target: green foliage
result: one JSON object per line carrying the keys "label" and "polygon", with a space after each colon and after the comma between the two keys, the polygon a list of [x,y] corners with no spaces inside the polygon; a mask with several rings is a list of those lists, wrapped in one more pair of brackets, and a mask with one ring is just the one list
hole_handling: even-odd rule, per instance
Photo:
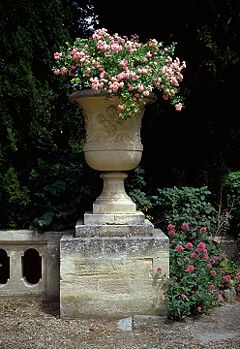
{"label": "green foliage", "polygon": [[213,307],[219,304],[224,300],[223,295],[223,289],[233,286],[233,280],[236,270],[236,266],[224,256],[223,252],[215,243],[213,237],[217,228],[217,212],[209,201],[210,197],[210,193],[206,186],[199,188],[185,187],[177,188],[177,187],[158,190],[159,195],[156,199],[157,206],[162,216],[161,226],[167,226],[167,231],[170,241],[170,279],[168,285],[168,312],[170,318],[178,320],[186,316],[207,313]]}
{"label": "green foliage", "polygon": [[239,235],[240,217],[240,171],[234,171],[225,176],[223,184],[223,191],[224,203],[226,206],[226,211],[230,211],[232,216],[231,223],[232,232],[238,232]]}
{"label": "green foliage", "polygon": [[239,212],[240,208],[240,171],[236,171],[234,172],[230,172],[225,178],[223,185],[223,189],[226,196],[226,203],[229,208],[233,205],[235,209]]}
{"label": "green foliage", "polygon": [[79,217],[83,215],[84,209],[90,209],[90,204],[93,200],[92,196],[92,192],[96,188],[89,179],[96,180],[91,170],[85,170],[83,164],[78,163],[79,157],[62,156],[62,158],[57,160],[53,165],[45,161],[38,161],[38,165],[31,171],[30,176],[31,183],[34,188],[32,200],[33,204],[33,209],[38,212],[33,221],[33,227],[43,231],[50,226],[54,229],[58,230],[66,228],[72,228]]}
{"label": "green foliage", "polygon": [[[82,148],[85,134],[81,112],[69,103],[65,86],[53,79],[51,69],[53,62],[53,53],[55,49],[71,39],[65,24],[71,21],[69,2],[64,0],[37,1],[21,0],[9,1],[3,0],[0,4],[1,19],[0,24],[1,35],[0,40],[1,53],[0,62],[1,75],[0,86],[0,228],[28,228],[29,226],[39,229],[60,229],[73,227],[83,210],[89,207],[90,194],[89,184],[91,180],[96,182],[93,174],[84,164]],[[96,185],[92,185],[93,190],[97,190]]]}
{"label": "green foliage", "polygon": [[211,230],[216,229],[217,216],[217,212],[210,202],[209,197],[211,193],[206,186],[200,188],[186,187],[179,187],[158,189],[158,195],[156,198],[156,205],[159,211],[160,221],[163,225],[170,223],[180,226],[183,222],[188,222],[191,226],[191,230],[196,231],[199,226],[204,226]]}
{"label": "green foliage", "polygon": [[205,226],[215,235],[217,231],[218,213],[210,201],[211,197],[211,193],[206,186],[198,188],[188,187],[178,187],[157,189],[157,195],[152,195],[148,189],[149,186],[145,179],[145,170],[139,167],[132,172],[130,177],[127,181],[126,186],[129,195],[136,204],[138,209],[143,211],[152,222],[157,226],[163,227],[170,223],[180,225],[185,222],[189,222],[191,225],[191,229],[197,231],[199,226]]}
{"label": "green foliage", "polygon": [[147,184],[145,180],[145,174],[144,170],[140,167],[138,167],[134,170],[133,170],[130,176],[130,179],[127,180],[126,185],[126,189],[128,193],[132,200],[136,203],[137,209],[145,213],[147,217],[147,218],[152,219],[151,214],[151,210],[153,207],[155,203],[155,201],[152,197],[152,196],[147,193]]}
{"label": "green foliage", "polygon": [[10,204],[12,203],[16,205],[19,205],[19,207],[25,207],[28,205],[29,201],[29,192],[28,190],[25,186],[21,188],[18,177],[13,167],[9,167],[8,171],[6,173],[3,177],[2,184],[5,190],[4,194],[5,193],[7,200]]}
{"label": "green foliage", "polygon": [[4,203],[4,210],[0,211],[2,212],[1,219],[4,219],[5,212],[9,213],[8,214],[8,226],[12,228],[16,228],[16,221],[14,217],[18,216],[23,218],[21,219],[26,219],[27,216],[26,209],[30,203],[30,199],[29,190],[26,186],[22,184],[19,178],[19,175],[11,165],[7,170],[7,172],[3,175],[1,179],[0,186],[2,188],[1,197],[1,202]]}
{"label": "green foliage", "polygon": [[144,177],[144,171],[139,168],[134,171],[130,180],[131,185],[129,193],[133,199],[141,209],[145,207],[147,213],[157,225],[159,224],[161,228],[168,225],[167,230],[170,241],[170,277],[167,282],[168,286],[168,313],[169,317],[175,320],[179,320],[186,316],[208,313],[211,308],[224,302],[224,289],[235,286],[235,277],[237,268],[235,263],[225,257],[223,252],[214,241],[213,237],[216,233],[218,213],[210,202],[210,192],[206,186],[199,188],[187,187],[158,189],[158,196],[149,195]]}

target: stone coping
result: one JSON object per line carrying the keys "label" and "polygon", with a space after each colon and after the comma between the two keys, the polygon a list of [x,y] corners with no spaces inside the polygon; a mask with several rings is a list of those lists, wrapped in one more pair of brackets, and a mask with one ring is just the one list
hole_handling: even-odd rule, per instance
{"label": "stone coping", "polygon": [[98,237],[83,237],[85,238],[71,236],[67,235],[63,235],[60,241],[61,250],[68,254],[74,252],[79,253],[83,256],[89,254],[90,250],[92,254],[105,255],[111,255],[112,253],[127,254],[132,254],[130,255],[138,254],[140,250],[141,252],[147,255],[149,252],[149,248],[151,251],[155,250],[168,251],[169,245],[169,240],[167,236],[159,229],[154,229],[154,236],[134,236],[128,237],[124,236]]}
{"label": "stone coping", "polygon": [[43,241],[60,240],[62,235],[70,235],[74,232],[72,230],[59,232],[54,231],[50,231],[42,233],[36,232],[38,231],[23,229],[18,230],[8,229],[3,229],[5,230],[0,230],[0,241],[8,242],[15,241],[27,241],[31,240],[35,241]]}

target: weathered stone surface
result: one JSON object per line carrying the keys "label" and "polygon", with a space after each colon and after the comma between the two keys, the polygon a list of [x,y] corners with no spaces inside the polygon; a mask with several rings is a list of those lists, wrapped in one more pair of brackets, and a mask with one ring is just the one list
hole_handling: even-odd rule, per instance
{"label": "weathered stone surface", "polygon": [[[101,171],[127,171],[136,167],[140,162],[142,154],[142,147],[140,131],[142,114],[146,105],[140,104],[141,110],[136,117],[124,120],[119,117],[119,112],[117,107],[119,103],[117,98],[112,99],[100,94],[96,94],[91,91],[92,95],[83,95],[81,91],[73,93],[69,98],[72,102],[80,105],[84,112],[86,135],[86,142],[84,146],[84,153],[86,161],[91,168]],[[150,98],[145,101],[151,101]]]}
{"label": "weathered stone surface", "polygon": [[225,290],[224,291],[224,297],[227,301],[227,302],[231,303],[235,303],[236,301],[236,292],[234,288],[233,287]]}
{"label": "weathered stone surface", "polygon": [[[96,237],[86,238],[63,236],[60,243],[61,257],[61,263],[60,272],[61,276],[60,287],[61,317],[65,318],[84,317],[108,317],[119,318],[136,314],[154,314],[165,313],[166,307],[164,277],[168,275],[168,238],[159,230],[152,236],[116,237]],[[156,269],[160,264],[163,270],[163,274],[156,273]]]}
{"label": "weathered stone surface", "polygon": [[142,212],[138,211],[134,213],[96,213],[86,212],[84,215],[84,223],[86,226],[105,225],[143,225],[145,221],[145,216]]}
{"label": "weathered stone surface", "polygon": [[117,224],[113,225],[109,224],[110,225],[84,225],[82,221],[78,221],[76,225],[75,236],[78,237],[105,237],[118,236],[118,237],[122,236],[126,237],[137,236],[153,236],[154,231],[154,227],[152,223],[145,219],[144,224],[126,225]]}

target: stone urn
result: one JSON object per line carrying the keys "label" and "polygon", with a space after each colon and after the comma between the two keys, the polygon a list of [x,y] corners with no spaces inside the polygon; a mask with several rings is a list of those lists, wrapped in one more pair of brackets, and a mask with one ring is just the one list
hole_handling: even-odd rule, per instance
{"label": "stone urn", "polygon": [[[102,172],[100,176],[103,180],[103,191],[93,204],[93,214],[136,214],[136,205],[126,193],[124,185],[124,181],[127,176],[125,172],[133,169],[138,166],[141,159],[143,148],[140,135],[141,121],[145,105],[142,105],[141,112],[136,117],[126,120],[120,119],[117,107],[119,103],[117,97],[111,98],[107,98],[106,94],[102,91],[82,90],[72,93],[69,98],[71,102],[78,105],[82,108],[85,120],[86,136],[86,141],[84,147],[84,153],[87,164],[92,168]],[[150,103],[155,101],[154,96],[147,98],[146,102]]]}

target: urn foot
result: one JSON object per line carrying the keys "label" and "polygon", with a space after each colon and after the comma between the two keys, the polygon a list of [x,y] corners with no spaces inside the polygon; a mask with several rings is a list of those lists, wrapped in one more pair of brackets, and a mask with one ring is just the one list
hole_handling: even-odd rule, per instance
{"label": "urn foot", "polygon": [[93,214],[130,213],[136,213],[136,204],[132,200],[127,194],[125,190],[124,183],[125,178],[127,178],[127,174],[123,172],[103,172],[100,176],[103,180],[103,190],[100,196],[96,200],[93,205]]}

